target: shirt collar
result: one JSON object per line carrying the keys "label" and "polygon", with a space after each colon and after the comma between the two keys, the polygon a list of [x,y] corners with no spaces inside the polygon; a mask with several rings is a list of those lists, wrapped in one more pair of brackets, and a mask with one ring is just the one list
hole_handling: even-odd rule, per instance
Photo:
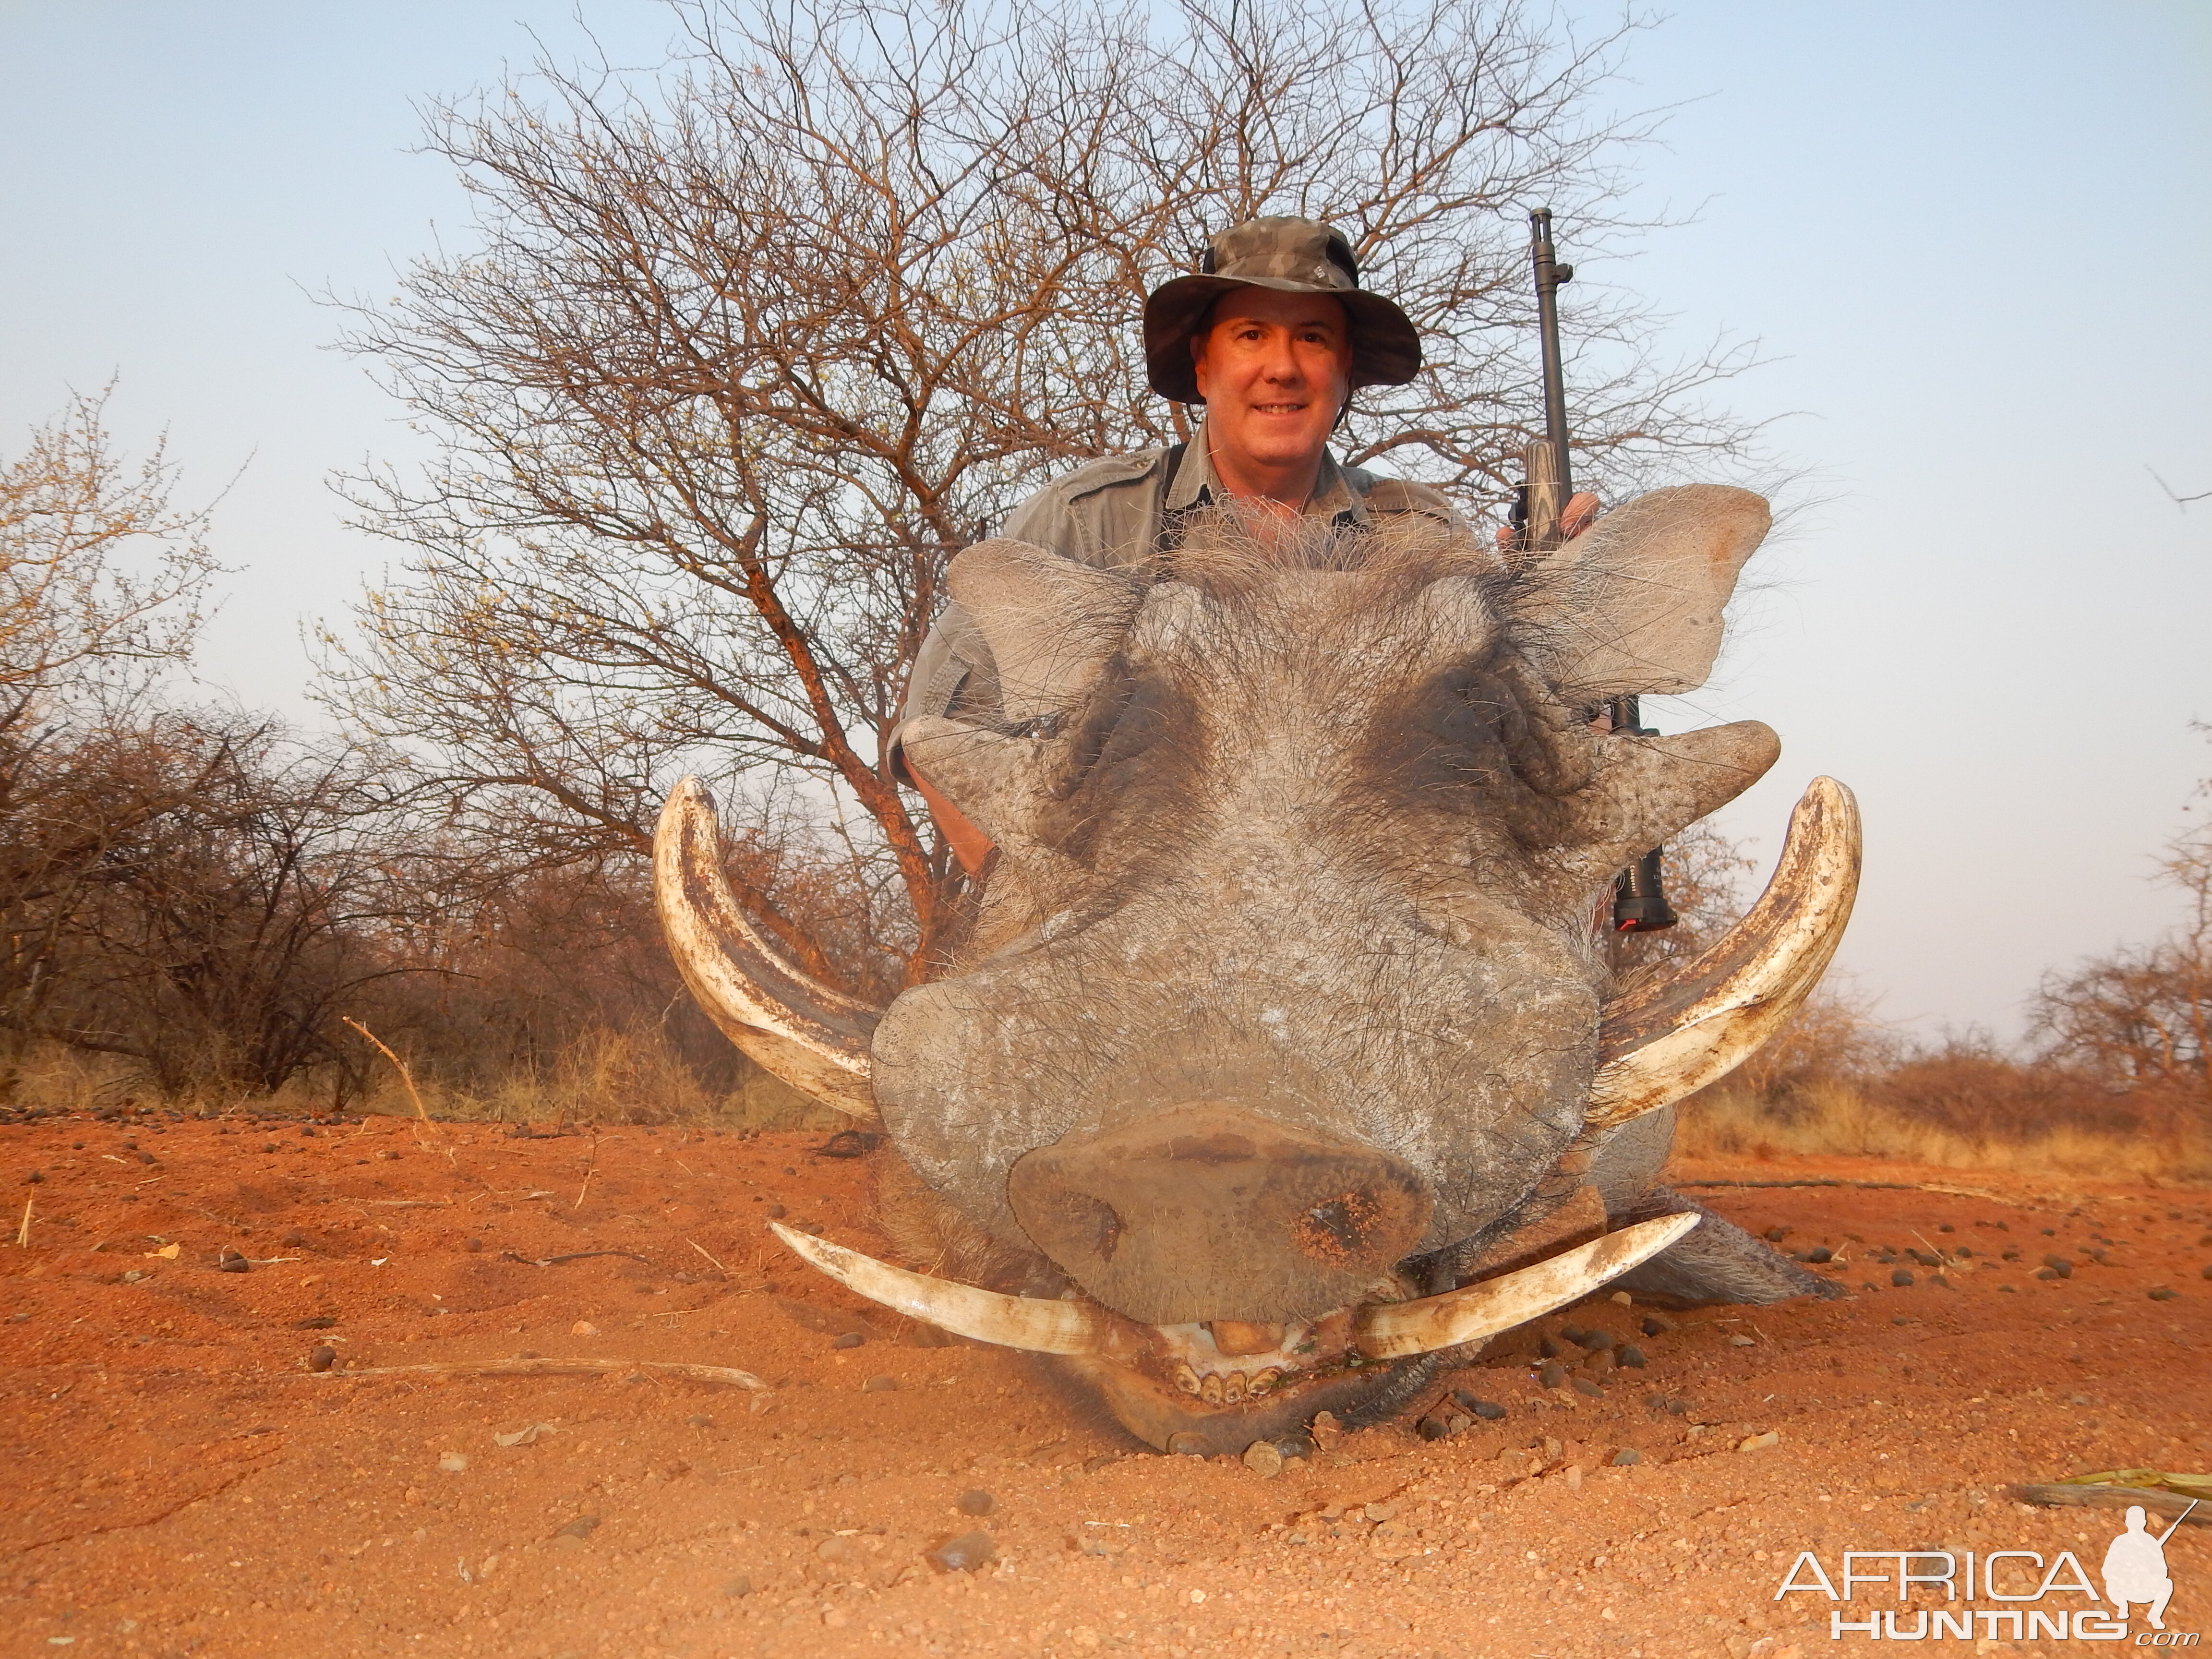
{"label": "shirt collar", "polygon": [[[1212,465],[1206,424],[1202,419],[1193,434],[1177,471],[1169,483],[1163,505],[1167,511],[1180,511],[1204,505],[1226,495]],[[1370,521],[1367,506],[1329,450],[1324,447],[1313,494],[1304,511],[1310,516],[1339,519],[1348,515],[1351,522],[1364,527]]]}

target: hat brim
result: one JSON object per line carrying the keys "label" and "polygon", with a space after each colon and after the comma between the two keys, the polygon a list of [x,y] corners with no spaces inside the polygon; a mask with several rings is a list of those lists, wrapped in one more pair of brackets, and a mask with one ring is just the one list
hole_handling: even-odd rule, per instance
{"label": "hat brim", "polygon": [[1261,288],[1283,292],[1322,295],[1341,302],[1346,313],[1352,343],[1352,387],[1404,384],[1413,379],[1421,367],[1422,353],[1418,331],[1399,307],[1382,296],[1356,288],[1336,289],[1286,279],[1189,275],[1170,280],[1148,295],[1143,312],[1143,339],[1151,388],[1170,400],[1188,404],[1201,402],[1189,342],[1214,300],[1234,289]]}

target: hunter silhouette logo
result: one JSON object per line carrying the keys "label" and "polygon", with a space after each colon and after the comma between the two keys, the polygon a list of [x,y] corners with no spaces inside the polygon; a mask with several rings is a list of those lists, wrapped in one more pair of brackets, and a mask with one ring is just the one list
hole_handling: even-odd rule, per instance
{"label": "hunter silhouette logo", "polygon": [[[2039,1551],[2013,1549],[1973,1552],[1885,1550],[1845,1552],[1840,1573],[1832,1576],[1814,1550],[1801,1551],[1772,1595],[1778,1602],[1791,1594],[1808,1593],[1846,1603],[1888,1596],[1905,1603],[1915,1591],[1941,1592],[1944,1606],[1864,1609],[1863,1619],[1831,1609],[1830,1639],[1856,1634],[1875,1640],[1964,1639],[2122,1641],[2129,1637],[2130,1608],[2141,1607],[2148,1627],[2135,1635],[2133,1645],[2160,1648],[2197,1646],[2199,1633],[2167,1630],[2163,1617],[2175,1589],[2165,1557],[2165,1544],[2197,1504],[2194,1499],[2163,1533],[2151,1531],[2143,1506],[2128,1508],[2124,1529],[2112,1539],[2101,1561],[2102,1595],[2074,1552],[2063,1549],[2049,1560]],[[2089,1605],[2068,1605],[2068,1596]]]}
{"label": "hunter silhouette logo", "polygon": [[2136,1504],[2126,1510],[2126,1529],[2113,1539],[2103,1559],[2102,1576],[2107,1598],[2112,1604],[2116,1618],[2126,1620],[2130,1604],[2142,1603],[2147,1607],[2147,1618],[2154,1631],[2164,1631],[2163,1614],[2174,1589],[2164,1557],[2164,1544],[2191,1510],[2186,1510],[2163,1534],[2154,1537],[2148,1534],[2145,1508]]}

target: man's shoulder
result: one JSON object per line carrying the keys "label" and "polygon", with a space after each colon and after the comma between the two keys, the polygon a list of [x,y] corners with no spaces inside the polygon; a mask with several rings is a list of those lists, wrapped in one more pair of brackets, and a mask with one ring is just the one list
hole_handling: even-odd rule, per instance
{"label": "man's shoulder", "polygon": [[1151,545],[1156,498],[1170,452],[1164,446],[1090,460],[1046,483],[1011,514],[999,533],[1011,538],[1031,542],[1082,562],[1101,566],[1125,566],[1137,561]]}
{"label": "man's shoulder", "polygon": [[1432,486],[1377,474],[1360,467],[1346,465],[1340,469],[1349,486],[1362,498],[1370,512],[1388,514],[1415,513],[1454,524],[1460,523],[1460,514],[1447,496]]}
{"label": "man's shoulder", "polygon": [[1116,486],[1133,484],[1154,477],[1162,468],[1170,450],[1163,446],[1091,459],[1050,480],[1038,493],[1072,501]]}

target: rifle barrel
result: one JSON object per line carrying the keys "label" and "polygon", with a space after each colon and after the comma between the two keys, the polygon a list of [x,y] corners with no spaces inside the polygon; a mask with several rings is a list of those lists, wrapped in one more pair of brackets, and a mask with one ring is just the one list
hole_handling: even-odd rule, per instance
{"label": "rifle barrel", "polygon": [[1530,212],[1532,233],[1531,254],[1538,299],[1547,434],[1553,447],[1562,501],[1573,494],[1557,304],[1557,287],[1572,278],[1572,268],[1557,262],[1551,232],[1552,212],[1547,208]]}

